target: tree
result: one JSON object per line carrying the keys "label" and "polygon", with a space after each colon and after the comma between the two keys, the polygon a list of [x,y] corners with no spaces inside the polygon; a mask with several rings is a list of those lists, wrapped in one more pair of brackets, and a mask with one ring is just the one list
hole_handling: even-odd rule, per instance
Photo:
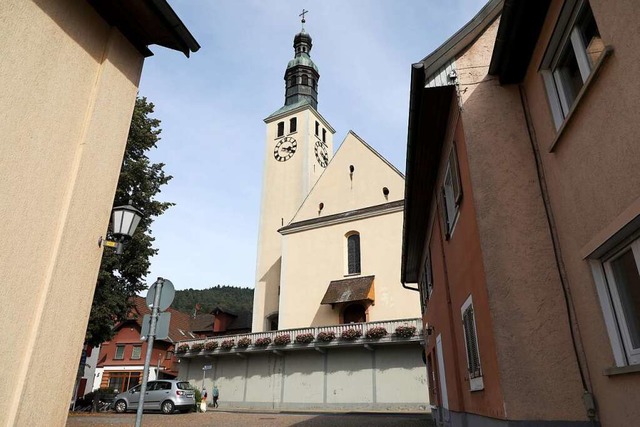
{"label": "tree", "polygon": [[150,258],[159,251],[152,246],[154,239],[151,234],[152,221],[175,203],[157,201],[155,197],[172,177],[163,171],[164,163],[151,163],[146,152],[156,147],[161,133],[160,120],[150,117],[154,110],[154,105],[144,97],[137,97],[134,109],[122,166],[114,199],[114,206],[124,205],[130,203],[142,212],[142,218],[132,239],[126,244],[122,255],[116,255],[114,250],[105,249],[103,254],[85,339],[86,344],[96,346],[113,337],[113,326],[126,318],[131,308],[131,297],[148,287],[143,279],[149,272]]}

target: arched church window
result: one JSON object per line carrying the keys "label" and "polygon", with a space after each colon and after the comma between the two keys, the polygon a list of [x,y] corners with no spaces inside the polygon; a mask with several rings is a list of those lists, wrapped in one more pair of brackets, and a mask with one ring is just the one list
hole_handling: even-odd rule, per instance
{"label": "arched church window", "polygon": [[344,309],[342,317],[343,324],[356,323],[361,323],[366,322],[366,312],[365,307],[361,304],[351,304]]}
{"label": "arched church window", "polygon": [[277,125],[277,137],[280,137],[284,135],[284,122],[279,122]]}
{"label": "arched church window", "polygon": [[296,132],[297,128],[297,119],[298,118],[294,117],[290,119],[290,124],[289,131],[290,133],[295,132]]}
{"label": "arched church window", "polygon": [[347,252],[348,274],[360,274],[361,270],[361,263],[360,240],[360,235],[357,233],[352,233],[347,238]]}
{"label": "arched church window", "polygon": [[304,85],[308,85],[308,77],[307,75],[303,75],[302,78],[302,84]]}

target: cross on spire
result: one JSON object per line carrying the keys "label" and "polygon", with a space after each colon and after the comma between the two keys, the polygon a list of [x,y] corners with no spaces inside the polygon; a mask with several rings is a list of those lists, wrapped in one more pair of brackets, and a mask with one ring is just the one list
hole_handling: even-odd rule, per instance
{"label": "cross on spire", "polygon": [[306,22],[305,15],[305,14],[309,12],[307,9],[306,11],[303,7],[302,13],[298,15],[301,17],[302,29],[303,33],[304,31],[304,23]]}

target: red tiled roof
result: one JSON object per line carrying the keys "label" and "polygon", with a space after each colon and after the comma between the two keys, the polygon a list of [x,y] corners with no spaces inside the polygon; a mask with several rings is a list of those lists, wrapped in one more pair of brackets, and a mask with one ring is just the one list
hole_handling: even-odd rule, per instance
{"label": "red tiled roof", "polygon": [[[169,308],[165,311],[170,313],[171,317],[169,327],[169,341],[176,342],[182,340],[196,338],[190,333],[191,329],[191,319],[189,315],[178,311],[172,308]],[[142,328],[142,321],[145,314],[151,314],[151,310],[147,307],[145,298],[137,296],[133,297],[134,306],[131,311],[129,317],[130,320],[134,320]]]}

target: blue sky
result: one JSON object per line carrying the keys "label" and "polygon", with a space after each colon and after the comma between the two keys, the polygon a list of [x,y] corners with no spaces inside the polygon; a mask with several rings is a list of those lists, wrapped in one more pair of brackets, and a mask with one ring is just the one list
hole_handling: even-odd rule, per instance
{"label": "blue sky", "polygon": [[265,133],[264,118],[284,104],[284,72],[288,61],[293,58],[292,38],[300,29],[299,14],[303,8],[309,10],[305,29],[313,38],[312,58],[320,70],[318,110],[336,129],[335,150],[349,130],[353,130],[403,172],[405,167],[410,66],[434,50],[478,12],[485,0],[349,0],[169,0],[172,6],[203,48],[187,59],[181,53],[154,46],[150,48],[156,54],[145,61],[139,92],[156,105],[155,117],[162,121],[162,140],[150,156],[153,161],[166,163],[165,170],[174,177],[157,198],[177,203],[154,222],[152,228],[159,254],[152,259],[148,283],[160,276],[171,279],[176,289],[207,288],[218,284],[253,287]]}

